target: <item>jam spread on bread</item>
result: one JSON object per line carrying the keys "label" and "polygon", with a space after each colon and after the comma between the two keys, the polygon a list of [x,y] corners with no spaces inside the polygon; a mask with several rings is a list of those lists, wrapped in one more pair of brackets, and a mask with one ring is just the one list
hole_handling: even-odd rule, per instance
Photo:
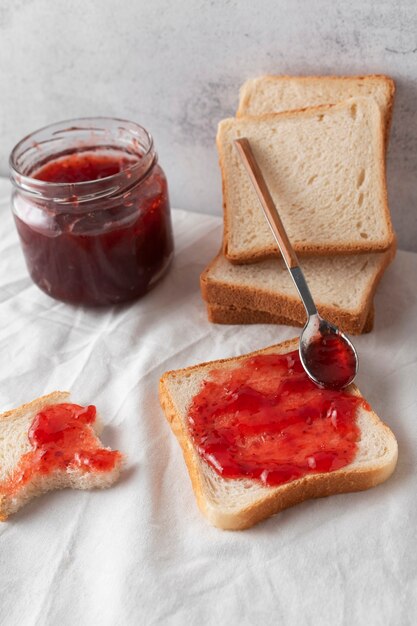
{"label": "jam spread on bread", "polygon": [[231,479],[246,478],[255,479],[268,486],[279,485],[312,473],[334,471],[347,465],[354,460],[360,433],[356,417],[359,406],[368,407],[363,399],[345,392],[319,388],[308,377],[303,368],[297,351],[284,354],[262,354],[242,360],[237,367],[213,369],[192,401],[188,414],[189,428],[194,442],[200,454],[220,476]]}
{"label": "jam spread on bread", "polygon": [[356,369],[356,360],[355,355],[350,345],[336,334],[320,335],[317,339],[308,345],[306,356],[306,364],[313,377],[318,380],[325,380],[327,387],[338,389],[342,388],[348,384],[354,377]]}
{"label": "jam spread on bread", "polygon": [[104,449],[94,434],[92,426],[96,418],[96,408],[92,405],[85,407],[70,403],[62,403],[47,406],[34,417],[28,432],[28,438],[32,449],[23,455],[8,480],[0,485],[0,492],[12,495],[36,476],[45,476],[57,471],[69,472],[73,471],[82,472],[109,472],[113,470],[121,458],[121,452]]}
{"label": "jam spread on bread", "polygon": [[[148,173],[139,180],[134,180],[130,167],[140,162],[140,157],[134,158],[123,151],[113,151],[109,153],[78,152],[52,160],[33,173],[32,178],[48,183],[69,185],[73,189],[74,199],[58,205],[53,200],[54,191],[50,190],[51,200],[26,198],[19,205],[19,212],[15,219],[29,271],[34,282],[50,296],[73,304],[105,305],[134,299],[144,294],[164,272],[173,250],[167,182],[161,167],[155,162]],[[126,177],[127,192],[107,198],[92,191],[90,200],[83,184],[96,182],[114,175]],[[79,182],[88,198],[78,203],[77,195]]]}

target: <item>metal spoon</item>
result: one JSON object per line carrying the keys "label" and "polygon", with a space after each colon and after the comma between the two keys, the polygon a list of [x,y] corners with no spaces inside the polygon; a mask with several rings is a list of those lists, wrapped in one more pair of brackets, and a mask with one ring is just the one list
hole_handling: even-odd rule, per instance
{"label": "metal spoon", "polygon": [[283,225],[262,173],[252,151],[248,138],[241,138],[233,141],[236,147],[258,196],[266,218],[306,310],[308,318],[300,336],[299,349],[300,360],[307,374],[312,381],[321,387],[336,389],[342,389],[353,381],[358,371],[358,357],[355,349],[350,340],[335,326],[322,318],[318,312],[295,253]]}

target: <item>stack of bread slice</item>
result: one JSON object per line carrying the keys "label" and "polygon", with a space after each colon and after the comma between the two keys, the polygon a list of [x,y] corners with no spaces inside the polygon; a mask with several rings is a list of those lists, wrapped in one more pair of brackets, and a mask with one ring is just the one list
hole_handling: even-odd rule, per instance
{"label": "stack of bread slice", "polygon": [[282,259],[251,183],[233,143],[236,138],[247,137],[268,185],[292,244],[297,254],[320,313],[347,333],[358,334],[372,330],[374,317],[373,298],[378,282],[395,254],[395,238],[388,206],[385,176],[385,155],[388,141],[395,87],[393,81],[385,76],[339,77],[305,77],[267,76],[247,81],[241,88],[237,117],[220,121],[217,138],[223,189],[224,231],[221,251],[210,263],[201,276],[201,289],[211,322],[228,324],[271,323],[301,326],[305,323],[305,311]]}

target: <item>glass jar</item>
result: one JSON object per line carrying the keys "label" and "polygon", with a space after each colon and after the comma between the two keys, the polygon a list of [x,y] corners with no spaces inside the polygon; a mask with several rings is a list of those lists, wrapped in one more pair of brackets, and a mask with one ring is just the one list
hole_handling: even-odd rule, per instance
{"label": "glass jar", "polygon": [[76,304],[95,305],[108,305],[135,299],[143,295],[165,274],[173,255],[173,243],[167,183],[163,170],[158,164],[152,137],[144,128],[132,122],[110,118],[85,118],[53,124],[33,133],[17,144],[10,156],[10,173],[14,188],[12,196],[12,210],[29,272],[34,282],[46,293],[56,299]]}

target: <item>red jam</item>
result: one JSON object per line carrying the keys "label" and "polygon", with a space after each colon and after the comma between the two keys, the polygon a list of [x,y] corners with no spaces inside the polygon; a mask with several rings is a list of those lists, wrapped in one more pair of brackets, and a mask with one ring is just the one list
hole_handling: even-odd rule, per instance
{"label": "red jam", "polygon": [[189,426],[193,440],[200,454],[220,476],[231,479],[244,478],[255,479],[268,486],[276,486],[312,473],[334,471],[352,462],[355,456],[360,433],[356,420],[358,406],[367,406],[364,400],[344,392],[318,388],[307,376],[300,361],[298,351],[282,355],[272,354],[255,356],[244,360],[234,369],[213,369],[192,402],[188,416]]}
{"label": "red jam", "polygon": [[104,449],[94,434],[92,426],[96,418],[96,410],[94,406],[83,407],[75,404],[62,403],[48,406],[35,416],[29,429],[28,436],[32,449],[22,456],[17,466],[7,481],[0,485],[0,492],[12,495],[27,483],[36,475],[48,475],[55,471],[70,472],[75,470],[79,472],[111,472],[122,457],[121,452]]}
{"label": "red jam", "polygon": [[353,380],[356,372],[356,360],[355,355],[350,345],[342,338],[336,334],[319,335],[319,338],[308,345],[305,361],[308,369],[315,379],[324,383],[327,388],[340,389],[344,387]]}
{"label": "red jam", "polygon": [[[133,159],[123,152],[114,150],[110,153],[78,152],[48,162],[32,174],[32,178],[49,183],[66,183],[74,189],[74,202],[58,208],[49,200],[26,198],[22,193],[22,200],[15,200],[15,220],[29,271],[34,282],[49,295],[60,300],[76,304],[99,305],[114,304],[137,298],[145,294],[164,273],[172,257],[173,245],[167,183],[160,165],[154,164],[147,175],[135,183],[129,180],[132,176],[130,166],[140,162],[139,158]],[[77,184],[94,180],[98,190],[101,181],[117,174],[122,176],[128,191],[111,199],[98,196],[82,204],[77,201]]]}
{"label": "red jam", "polygon": [[59,183],[77,183],[97,180],[118,174],[137,162],[137,159],[133,159],[126,156],[113,157],[105,154],[85,153],[81,152],[49,162],[39,169],[33,174],[33,178],[46,182]]}

